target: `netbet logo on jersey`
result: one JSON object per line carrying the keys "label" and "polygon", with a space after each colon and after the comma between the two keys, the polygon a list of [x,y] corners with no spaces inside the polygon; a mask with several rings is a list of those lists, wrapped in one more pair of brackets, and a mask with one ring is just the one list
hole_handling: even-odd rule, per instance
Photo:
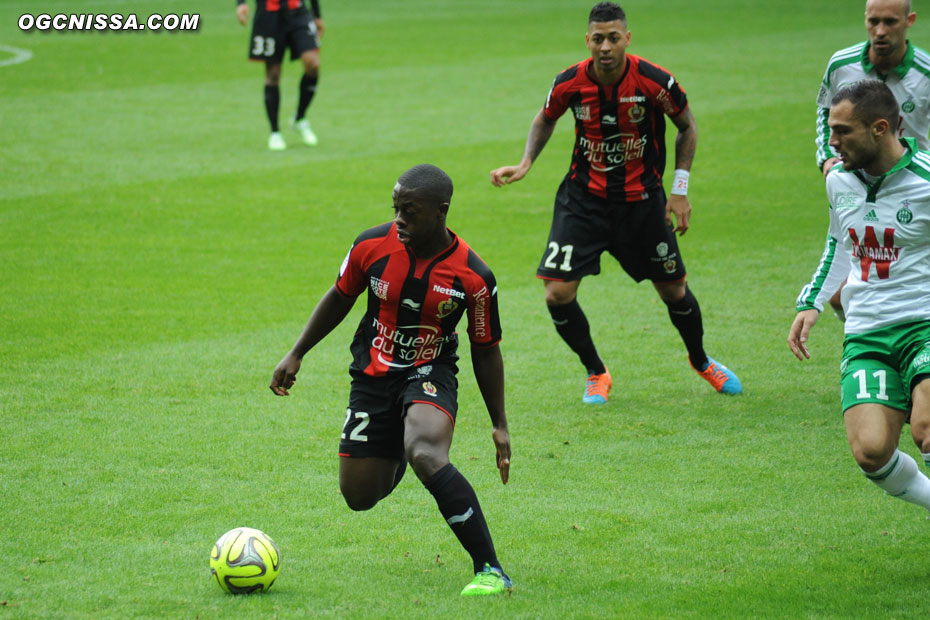
{"label": "netbet logo on jersey", "polygon": [[447,295],[461,299],[465,299],[466,296],[464,292],[453,288],[449,288],[441,286],[437,284],[434,285],[432,290],[441,294]]}

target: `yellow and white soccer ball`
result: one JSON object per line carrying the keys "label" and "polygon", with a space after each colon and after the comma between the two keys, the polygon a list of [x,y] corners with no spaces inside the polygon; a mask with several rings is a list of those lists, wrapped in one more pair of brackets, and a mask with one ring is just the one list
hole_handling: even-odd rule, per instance
{"label": "yellow and white soccer ball", "polygon": [[278,575],[280,567],[280,552],[274,541],[265,533],[257,529],[245,527],[240,527],[231,530],[222,535],[214,545],[211,553],[210,564],[214,578],[222,589],[232,594],[240,594],[267,591],[273,584]]}

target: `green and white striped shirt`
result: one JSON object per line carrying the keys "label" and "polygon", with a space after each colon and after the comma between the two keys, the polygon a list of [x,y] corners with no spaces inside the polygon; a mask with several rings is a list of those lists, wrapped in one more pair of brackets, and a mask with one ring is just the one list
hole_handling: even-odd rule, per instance
{"label": "green and white striped shirt", "polygon": [[917,139],[920,150],[930,148],[928,136],[930,129],[930,55],[920,48],[909,43],[903,61],[887,75],[880,74],[868,57],[869,44],[867,41],[836,52],[829,61],[817,99],[816,159],[820,168],[827,159],[836,156],[828,144],[830,132],[827,122],[831,100],[838,90],[847,85],[866,79],[878,79],[885,82],[901,106],[901,125],[898,131],[898,137],[911,137]]}
{"label": "green and white striped shirt", "polygon": [[803,288],[797,300],[797,310],[815,309],[820,310],[845,279],[842,297],[846,315],[845,334],[856,334],[891,325],[920,320],[930,321],[930,152],[919,151],[914,138],[905,138],[900,141],[906,148],[905,156],[889,171],[880,177],[871,179],[860,170],[845,171],[840,164],[832,168],[825,182],[830,206],[830,222],[826,246],[819,265],[810,283]]}

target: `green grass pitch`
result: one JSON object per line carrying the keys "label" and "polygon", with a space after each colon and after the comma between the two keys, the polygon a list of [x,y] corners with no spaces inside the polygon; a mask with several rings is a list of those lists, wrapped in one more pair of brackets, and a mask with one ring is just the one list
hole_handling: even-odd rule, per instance
{"label": "green grass pitch", "polygon": [[[245,61],[248,31],[236,22],[233,1],[3,0],[0,14],[0,620],[43,618],[927,618],[930,526],[922,509],[887,497],[863,479],[848,451],[839,410],[840,322],[824,315],[812,338],[813,360],[799,364],[784,344],[796,294],[817,264],[826,228],[825,197],[814,163],[814,100],[829,54],[865,38],[861,2],[629,0],[633,52],[671,69],[688,92],[700,131],[692,181],[693,227],[681,241],[692,287],[703,307],[708,352],[740,374],[746,393],[737,399],[718,396],[693,373],[663,306],[648,284],[636,286],[609,259],[579,293],[600,350],[616,379],[610,402],[600,409],[581,406],[582,369],[553,331],[534,272],[546,238],[552,197],[569,161],[572,121],[566,117],[527,179],[501,190],[488,184],[488,170],[520,159],[528,127],[556,73],[587,55],[582,39],[591,0],[322,1],[326,25],[321,82],[310,115],[321,145],[303,148],[285,123],[295,105],[299,65],[284,66],[281,115],[289,150],[270,154],[262,103],[262,67]],[[495,270],[500,288],[513,460],[510,485],[501,486],[494,468],[490,426],[463,350],[459,421],[451,458],[476,487],[502,561],[517,585],[512,597],[461,601],[457,592],[470,578],[470,563],[413,474],[375,510],[353,514],[338,495],[336,446],[348,395],[348,345],[363,304],[308,357],[290,398],[275,398],[267,388],[272,369],[293,342],[358,231],[390,218],[390,191],[399,172],[424,161],[444,167],[457,184],[449,222]],[[260,528],[276,539],[283,555],[281,576],[268,595],[231,598],[211,582],[207,557],[217,536],[240,524]],[[19,32],[19,15],[35,13],[199,13],[197,33]],[[930,12],[919,2],[911,41],[930,47]],[[8,64],[12,48],[33,53],[27,62]]]}

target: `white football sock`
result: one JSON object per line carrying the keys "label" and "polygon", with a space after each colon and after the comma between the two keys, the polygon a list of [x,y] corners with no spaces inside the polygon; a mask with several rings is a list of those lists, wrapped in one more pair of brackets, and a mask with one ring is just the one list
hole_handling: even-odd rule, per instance
{"label": "white football sock", "polygon": [[927,467],[930,468],[930,453],[926,453],[922,452],[921,454]]}
{"label": "white football sock", "polygon": [[920,505],[930,510],[930,480],[918,468],[916,461],[906,453],[896,450],[890,461],[876,472],[863,472],[868,478],[888,494],[908,502]]}

